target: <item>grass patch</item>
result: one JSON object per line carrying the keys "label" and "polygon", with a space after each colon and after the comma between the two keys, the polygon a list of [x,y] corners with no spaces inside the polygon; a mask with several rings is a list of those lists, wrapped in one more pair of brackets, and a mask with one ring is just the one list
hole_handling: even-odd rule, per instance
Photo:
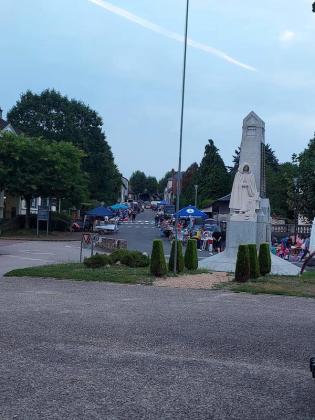
{"label": "grass patch", "polygon": [[46,277],[60,279],[67,279],[83,281],[98,281],[105,282],[126,283],[135,284],[139,283],[148,284],[152,282],[152,278],[148,272],[148,268],[132,268],[125,266],[115,266],[92,269],[86,268],[83,263],[70,263],[66,264],[58,264],[20,269],[12,270],[4,275],[8,277]]}
{"label": "grass patch", "polygon": [[271,276],[259,277],[258,279],[243,283],[237,283],[233,281],[231,282],[218,284],[215,289],[227,289],[231,291],[239,293],[242,292],[254,294],[268,294],[315,298],[315,272],[306,272],[301,276]]}
{"label": "grass patch", "polygon": [[[58,264],[18,269],[13,270],[5,274],[6,277],[40,277],[47,278],[66,279],[82,281],[92,281],[109,282],[135,284],[152,284],[155,278],[150,275],[148,267],[140,268],[133,268],[122,265],[115,265],[108,267],[104,267],[92,269],[85,267],[83,263],[69,263],[65,264]],[[206,270],[199,270],[193,271],[185,270],[181,275],[199,274],[209,272]],[[170,278],[174,276],[174,273],[169,273]]]}

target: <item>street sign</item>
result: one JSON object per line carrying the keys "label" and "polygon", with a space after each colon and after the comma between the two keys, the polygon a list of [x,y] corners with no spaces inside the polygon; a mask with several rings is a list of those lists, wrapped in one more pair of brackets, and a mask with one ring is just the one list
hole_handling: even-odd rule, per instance
{"label": "street sign", "polygon": [[37,216],[38,221],[44,221],[48,222],[49,218],[49,210],[45,209],[40,209],[39,207],[38,211]]}
{"label": "street sign", "polygon": [[164,213],[170,215],[175,214],[176,210],[175,209],[175,205],[168,205],[164,206]]}
{"label": "street sign", "polygon": [[46,223],[46,233],[48,236],[49,224],[49,210],[45,208],[38,208],[37,217],[37,236],[39,236],[39,222],[41,221],[45,221]]}

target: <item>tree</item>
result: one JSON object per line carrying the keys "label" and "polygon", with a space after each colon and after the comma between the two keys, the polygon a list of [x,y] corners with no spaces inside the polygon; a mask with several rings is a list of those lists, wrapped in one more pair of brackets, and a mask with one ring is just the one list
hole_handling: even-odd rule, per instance
{"label": "tree", "polygon": [[152,176],[148,176],[146,179],[146,188],[147,192],[149,195],[156,194],[158,189],[158,182],[156,178]]}
{"label": "tree", "polygon": [[223,160],[221,157],[217,148],[214,144],[213,140],[209,140],[205,148],[204,156],[199,167],[198,177],[199,193],[200,201],[210,200],[214,200],[229,193],[230,191],[230,180],[228,172]]}
{"label": "tree", "polygon": [[101,118],[96,112],[86,105],[76,100],[67,98],[54,90],[47,89],[38,95],[28,91],[20,96],[21,98],[8,114],[8,120],[25,134],[31,137],[40,137],[56,142],[64,141],[72,143],[86,153],[82,163],[82,168],[89,176],[89,192],[92,199],[111,202],[116,200],[121,183],[121,177],[114,161],[113,155],[102,130],[103,123]]}
{"label": "tree", "polygon": [[20,196],[26,200],[26,214],[25,227],[29,229],[29,220],[31,199],[39,196],[48,197],[65,198],[69,199],[73,202],[79,202],[83,199],[86,192],[86,178],[81,170],[81,160],[84,156],[82,151],[81,151],[71,144],[63,142],[58,143],[54,142],[48,142],[40,138],[28,138],[21,135],[17,136],[10,134],[4,134],[0,142],[0,190],[4,190],[10,194]]}
{"label": "tree", "polygon": [[315,134],[314,138],[310,140],[307,148],[298,156],[299,168],[299,180],[300,198],[299,196],[300,204],[300,209],[304,216],[308,217],[311,221],[315,216]]}
{"label": "tree", "polygon": [[195,188],[194,186],[198,184],[198,173],[199,167],[197,163],[196,162],[192,164],[188,167],[188,168],[183,175],[182,180],[182,186],[181,197],[183,201],[183,205],[195,204]]}
{"label": "tree", "polygon": [[147,179],[145,173],[141,171],[137,170],[138,171],[133,172],[130,178],[129,182],[133,193],[136,194],[140,194],[144,193],[146,189],[146,185]]}

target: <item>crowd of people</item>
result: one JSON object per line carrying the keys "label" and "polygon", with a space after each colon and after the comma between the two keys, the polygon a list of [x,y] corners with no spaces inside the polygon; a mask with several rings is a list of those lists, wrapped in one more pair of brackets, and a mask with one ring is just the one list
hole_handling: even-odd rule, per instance
{"label": "crowd of people", "polygon": [[225,249],[225,232],[217,225],[212,226],[211,229],[206,229],[203,223],[202,219],[188,218],[182,218],[176,221],[174,217],[170,215],[164,214],[163,209],[158,209],[155,218],[155,224],[160,230],[160,236],[172,240],[177,236],[178,240],[182,241],[183,245],[186,245],[188,239],[195,239],[197,242],[197,248],[201,251],[207,251],[211,254],[221,252]]}
{"label": "crowd of people", "polygon": [[272,238],[272,253],[284,259],[291,261],[302,261],[309,255],[310,251],[310,236],[303,237],[298,236],[289,236],[285,237],[278,241],[276,237]]}

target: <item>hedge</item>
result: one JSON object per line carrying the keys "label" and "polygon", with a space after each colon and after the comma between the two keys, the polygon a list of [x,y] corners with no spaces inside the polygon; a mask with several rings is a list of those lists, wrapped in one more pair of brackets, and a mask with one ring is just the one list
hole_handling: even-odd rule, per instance
{"label": "hedge", "polygon": [[257,252],[257,248],[256,244],[250,244],[248,245],[249,255],[250,273],[250,277],[251,279],[255,279],[259,277],[260,275],[258,257]]}
{"label": "hedge", "polygon": [[105,254],[98,254],[98,253],[90,257],[84,259],[84,265],[88,268],[100,268],[111,264],[111,257]]}
{"label": "hedge", "polygon": [[154,240],[153,243],[152,251],[151,255],[150,272],[153,275],[157,277],[162,277],[166,275],[167,273],[167,269],[164,252],[163,243],[161,240]]}
{"label": "hedge", "polygon": [[189,239],[187,243],[187,245],[184,260],[185,267],[189,270],[197,270],[198,268],[198,264],[197,245],[197,241],[194,239]]}
{"label": "hedge", "polygon": [[238,282],[245,282],[249,280],[250,276],[250,269],[249,252],[248,245],[239,245],[237,256],[236,266],[235,273],[235,281]]}
{"label": "hedge", "polygon": [[[178,240],[177,241],[177,257],[176,272],[178,272],[179,273],[184,271],[184,261],[182,247],[182,242]],[[169,271],[174,271],[175,251],[175,240],[173,240],[172,243],[171,252],[169,262]]]}
{"label": "hedge", "polygon": [[271,272],[271,258],[270,247],[268,243],[263,243],[260,245],[259,254],[259,266],[261,275],[265,275]]}

